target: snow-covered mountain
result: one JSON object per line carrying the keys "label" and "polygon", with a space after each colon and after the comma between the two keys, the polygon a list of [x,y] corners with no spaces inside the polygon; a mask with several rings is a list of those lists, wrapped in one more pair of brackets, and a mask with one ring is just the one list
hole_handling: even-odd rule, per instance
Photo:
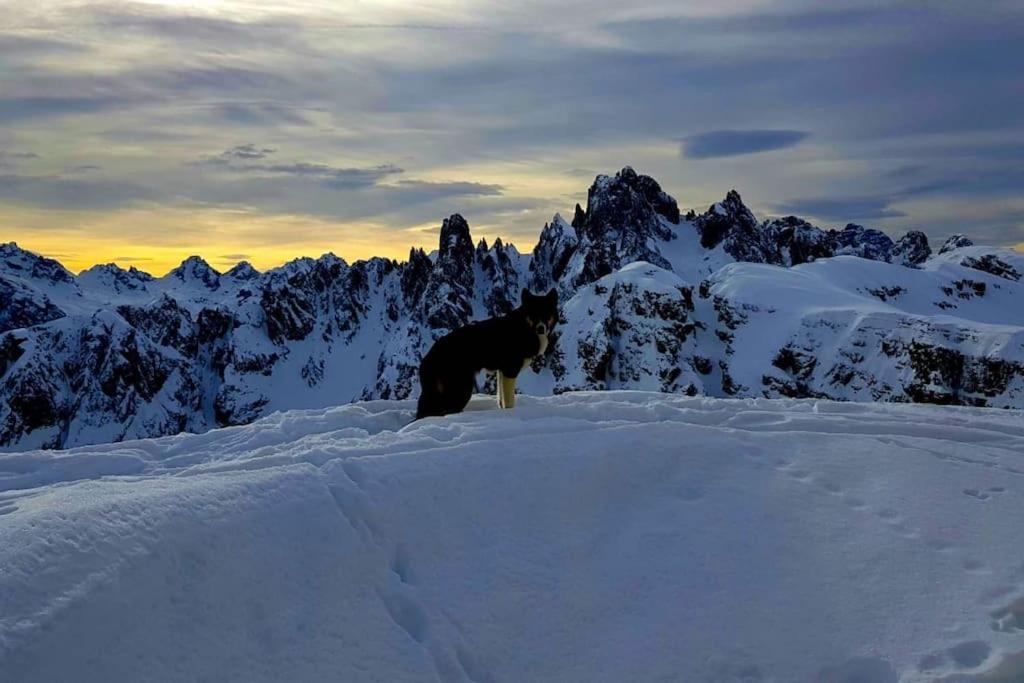
{"label": "snow-covered mountain", "polygon": [[380,401],[272,415],[250,425],[138,442],[0,455],[0,680],[22,683],[137,681],[363,681],[472,683],[531,681],[669,681],[735,683],[1010,683],[1024,676],[1024,571],[1020,544],[1024,487],[1024,412],[955,407],[757,399],[729,400],[636,392],[601,392],[522,399],[513,411],[497,412],[492,398],[477,397],[465,414],[410,423],[413,401]]}
{"label": "snow-covered mountain", "polygon": [[275,410],[324,407],[361,399],[402,399],[415,393],[418,360],[437,337],[469,320],[505,312],[518,300],[520,288],[559,288],[563,314],[556,342],[520,383],[524,392],[542,395],[576,389],[648,389],[715,396],[778,396],[1024,407],[1024,254],[974,245],[958,234],[933,255],[925,234],[913,230],[897,240],[857,224],[825,231],[793,216],[759,222],[734,190],[703,213],[684,214],[656,181],[627,167],[613,176],[598,176],[570,223],[557,214],[543,229],[530,257],[500,240],[475,245],[465,218],[456,214],[443,221],[436,253],[413,249],[405,262],[376,258],[350,264],[332,254],[296,260],[261,274],[245,262],[222,274],[195,256],[161,278],[107,264],[73,276],[58,263],[8,244],[0,246],[0,450],[65,447],[248,423]]}

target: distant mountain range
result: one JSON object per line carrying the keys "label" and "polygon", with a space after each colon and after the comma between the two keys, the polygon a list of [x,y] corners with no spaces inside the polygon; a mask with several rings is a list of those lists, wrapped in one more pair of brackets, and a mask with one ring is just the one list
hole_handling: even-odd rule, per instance
{"label": "distant mountain range", "polygon": [[65,447],[204,430],[251,421],[274,410],[319,407],[358,400],[409,397],[415,390],[418,361],[436,338],[469,320],[504,313],[517,303],[521,287],[559,289],[563,307],[558,339],[519,384],[535,395],[587,389],[632,388],[734,397],[814,397],[864,401],[904,401],[1024,408],[1024,254],[976,245],[957,234],[934,254],[924,233],[913,230],[894,241],[882,232],[851,224],[840,230],[823,230],[795,216],[759,222],[734,190],[703,213],[683,213],[654,179],[625,168],[613,176],[598,176],[570,222],[557,215],[543,229],[531,256],[500,240],[474,245],[466,219],[456,214],[444,220],[436,253],[413,249],[405,263],[379,257],[350,264],[332,254],[296,260],[261,274],[245,262],[221,274],[195,255],[162,278],[108,263],[74,275],[57,262],[8,244],[0,245],[0,450]]}

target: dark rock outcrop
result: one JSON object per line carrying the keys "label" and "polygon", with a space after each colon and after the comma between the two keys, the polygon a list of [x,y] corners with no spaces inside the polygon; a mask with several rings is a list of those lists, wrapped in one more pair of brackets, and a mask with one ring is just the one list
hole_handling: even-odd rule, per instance
{"label": "dark rock outcrop", "polygon": [[569,277],[568,286],[574,288],[594,281],[632,262],[644,261],[666,268],[672,267],[652,244],[657,241],[669,241],[675,238],[675,232],[670,226],[679,222],[679,211],[675,200],[661,189],[657,182],[648,176],[638,175],[631,167],[625,167],[613,177],[599,175],[589,189],[586,211],[577,211],[573,224],[577,234],[578,243],[564,271]]}

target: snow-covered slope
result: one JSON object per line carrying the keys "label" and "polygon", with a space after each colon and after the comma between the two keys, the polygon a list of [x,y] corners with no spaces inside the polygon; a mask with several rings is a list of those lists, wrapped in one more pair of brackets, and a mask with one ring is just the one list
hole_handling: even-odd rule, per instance
{"label": "snow-covered slope", "polygon": [[622,388],[723,396],[815,396],[846,400],[909,401],[1024,408],[1024,255],[971,244],[962,234],[949,239],[934,257],[924,233],[913,231],[894,241],[879,231],[856,225],[825,231],[793,216],[759,222],[734,190],[702,213],[683,213],[655,180],[627,167],[613,176],[598,176],[570,223],[557,215],[544,227],[530,257],[502,240],[474,245],[468,222],[457,213],[443,221],[436,253],[412,250],[406,262],[377,258],[350,264],[332,254],[296,260],[261,274],[244,262],[222,274],[194,256],[160,279],[107,263],[74,276],[57,263],[10,245],[0,245],[0,450],[65,447],[248,423],[275,410],[324,407],[357,400],[406,398],[415,394],[418,362],[436,338],[467,321],[505,312],[518,301],[521,287],[558,288],[563,306],[559,337],[519,386],[535,396],[575,389]]}
{"label": "snow-covered slope", "polygon": [[486,410],[494,399],[476,399],[469,413],[410,424],[412,402],[383,401],[273,415],[246,426],[123,444],[0,456],[0,668],[4,681],[490,681],[625,681],[823,682],[1020,681],[1024,647],[1024,413],[967,408],[756,399],[728,400],[629,392],[601,392],[523,399],[513,411]]}

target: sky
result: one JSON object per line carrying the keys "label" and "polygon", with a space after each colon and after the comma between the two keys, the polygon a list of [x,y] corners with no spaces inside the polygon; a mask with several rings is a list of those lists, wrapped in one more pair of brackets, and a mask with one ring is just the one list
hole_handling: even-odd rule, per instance
{"label": "sky", "polygon": [[1016,0],[929,1],[675,0],[437,0],[427,3],[408,0],[5,0],[0,26],[0,238],[58,259],[75,271],[110,261],[160,274],[195,253],[222,270],[243,259],[263,268],[332,250],[349,261],[374,255],[404,258],[411,246],[435,247],[442,217],[460,211],[477,239],[501,236],[528,252],[554,213],[570,214],[598,173],[613,173],[627,164],[657,179],[684,209],[704,210],[734,187],[760,218],[795,213],[827,228],[856,222],[896,234],[922,228],[934,242],[961,231],[983,244],[1024,245],[1024,4]]}

